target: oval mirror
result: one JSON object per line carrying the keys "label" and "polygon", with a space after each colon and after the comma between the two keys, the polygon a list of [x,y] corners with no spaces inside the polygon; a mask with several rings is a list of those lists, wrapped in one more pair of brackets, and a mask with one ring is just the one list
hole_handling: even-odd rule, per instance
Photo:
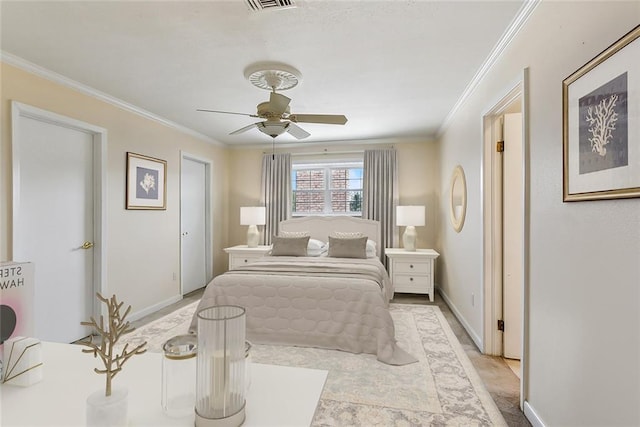
{"label": "oval mirror", "polygon": [[466,213],[466,204],[467,194],[465,174],[463,168],[458,164],[453,171],[450,184],[450,195],[449,206],[451,222],[455,231],[460,232],[464,224]]}

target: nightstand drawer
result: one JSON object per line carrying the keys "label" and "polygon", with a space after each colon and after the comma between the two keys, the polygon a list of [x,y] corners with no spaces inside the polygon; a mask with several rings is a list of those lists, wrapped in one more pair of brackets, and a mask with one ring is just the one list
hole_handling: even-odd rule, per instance
{"label": "nightstand drawer", "polygon": [[393,275],[394,292],[418,293],[421,294],[430,293],[431,275],[399,275]]}
{"label": "nightstand drawer", "polygon": [[393,266],[393,274],[430,274],[431,266],[430,262],[418,261],[409,261],[404,260],[400,261],[394,261]]}
{"label": "nightstand drawer", "polygon": [[237,255],[233,254],[235,255],[230,256],[230,263],[229,268],[232,269],[236,268],[240,266],[247,265],[260,259],[264,256],[260,255]]}

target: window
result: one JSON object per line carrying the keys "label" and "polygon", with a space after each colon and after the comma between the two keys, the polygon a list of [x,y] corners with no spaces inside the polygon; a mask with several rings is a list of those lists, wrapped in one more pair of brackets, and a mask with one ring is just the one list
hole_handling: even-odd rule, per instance
{"label": "window", "polygon": [[361,216],[362,210],[363,184],[363,163],[360,161],[352,162],[310,163],[294,163],[292,167],[292,216],[321,215],[340,215]]}

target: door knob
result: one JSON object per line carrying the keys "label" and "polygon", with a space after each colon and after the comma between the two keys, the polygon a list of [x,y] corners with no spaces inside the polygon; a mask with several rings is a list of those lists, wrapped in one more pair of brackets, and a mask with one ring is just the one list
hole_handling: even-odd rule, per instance
{"label": "door knob", "polygon": [[81,247],[83,249],[89,249],[93,247],[95,245],[91,242],[87,241],[85,241]]}

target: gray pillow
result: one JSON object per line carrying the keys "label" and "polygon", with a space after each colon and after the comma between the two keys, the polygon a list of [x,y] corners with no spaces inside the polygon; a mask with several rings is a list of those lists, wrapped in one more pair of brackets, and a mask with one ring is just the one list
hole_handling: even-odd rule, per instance
{"label": "gray pillow", "polygon": [[352,258],[366,258],[366,246],[368,238],[366,236],[357,238],[336,238],[329,236],[329,244],[328,255],[329,257]]}
{"label": "gray pillow", "polygon": [[309,236],[299,237],[284,237],[274,236],[272,243],[271,256],[307,256],[307,248],[310,237]]}

